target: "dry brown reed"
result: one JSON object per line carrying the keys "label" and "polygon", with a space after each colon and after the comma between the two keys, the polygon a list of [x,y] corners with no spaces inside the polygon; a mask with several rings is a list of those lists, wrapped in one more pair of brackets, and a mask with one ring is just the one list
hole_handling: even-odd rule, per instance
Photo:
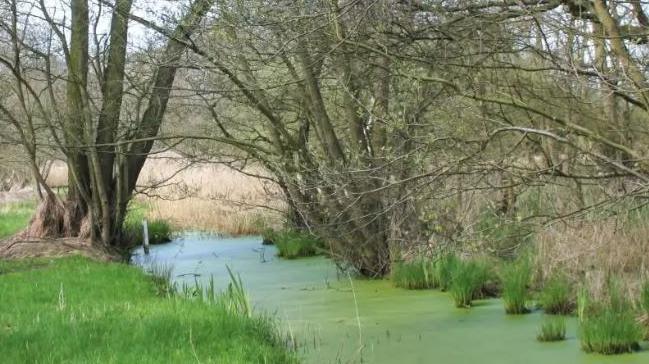
{"label": "dry brown reed", "polygon": [[[152,156],[146,163],[138,183],[144,191],[137,199],[147,204],[149,208],[147,214],[150,219],[167,219],[176,229],[203,230],[236,235],[260,234],[266,227],[278,227],[284,205],[278,190],[271,181],[243,174],[224,165],[207,163],[193,164],[175,154],[167,153],[157,156]],[[250,168],[245,171],[252,174],[264,174],[260,168]]]}
{"label": "dry brown reed", "polygon": [[550,277],[552,272],[559,271],[563,272],[574,282],[581,282],[587,285],[592,295],[600,298],[606,296],[608,282],[611,278],[621,282],[626,293],[635,297],[640,288],[641,278],[646,276],[649,256],[649,222],[641,221],[629,221],[629,219],[610,217],[612,218],[557,224],[541,230],[536,237],[537,251],[536,256],[540,279]]}

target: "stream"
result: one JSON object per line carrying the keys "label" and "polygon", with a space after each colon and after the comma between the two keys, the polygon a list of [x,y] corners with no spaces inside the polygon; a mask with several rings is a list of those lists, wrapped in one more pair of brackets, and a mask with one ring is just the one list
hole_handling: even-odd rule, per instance
{"label": "stream", "polygon": [[226,288],[229,281],[226,265],[240,275],[256,311],[274,314],[280,320],[283,330],[295,337],[300,344],[299,352],[305,363],[440,363],[444,364],[463,363],[496,364],[649,363],[649,346],[644,342],[642,351],[627,355],[607,356],[583,353],[578,346],[576,318],[568,319],[567,340],[556,343],[540,343],[535,338],[543,316],[540,312],[518,316],[506,316],[500,299],[479,300],[472,309],[455,309],[449,295],[435,290],[414,291],[395,288],[386,280],[364,280],[337,273],[335,266],[328,259],[321,257],[287,260],[277,258],[275,246],[263,246],[259,236],[230,238],[198,233],[187,233],[166,244],[153,246],[148,257],[143,256],[142,248],[134,250],[133,262],[145,267],[152,264],[172,266],[174,280],[180,283],[207,282],[212,276],[218,288]]}

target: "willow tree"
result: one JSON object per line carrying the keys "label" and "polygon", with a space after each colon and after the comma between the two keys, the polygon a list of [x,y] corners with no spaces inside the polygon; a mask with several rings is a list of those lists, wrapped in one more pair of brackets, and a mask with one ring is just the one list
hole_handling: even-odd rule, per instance
{"label": "willow tree", "polygon": [[[62,201],[50,191],[42,203],[29,231],[32,235],[47,236],[67,236],[88,235],[94,242],[106,246],[118,245],[127,205],[134,192],[139,174],[159,132],[179,65],[190,39],[213,4],[213,0],[197,0],[190,3],[184,14],[170,31],[174,35],[153,52],[151,76],[140,89],[146,90],[139,98],[145,106],[141,112],[124,105],[129,55],[127,51],[132,0],[102,1],[91,9],[87,0],[71,0],[70,22],[66,24],[41,0],[26,9],[22,2],[12,1],[9,7],[11,14],[9,21],[2,29],[14,45],[11,56],[1,58],[15,82],[14,92],[20,100],[24,100],[23,115],[8,107],[0,109],[20,133],[28,123],[37,123],[49,133],[40,137],[49,141],[66,159],[69,176],[69,190],[66,200]],[[99,29],[102,13],[110,13],[110,28],[107,39],[102,39]],[[38,26],[46,26],[46,32],[39,31],[32,37],[27,32],[36,30]],[[33,144],[25,139],[24,147],[34,154]],[[45,182],[39,179],[40,184],[47,189]]]}

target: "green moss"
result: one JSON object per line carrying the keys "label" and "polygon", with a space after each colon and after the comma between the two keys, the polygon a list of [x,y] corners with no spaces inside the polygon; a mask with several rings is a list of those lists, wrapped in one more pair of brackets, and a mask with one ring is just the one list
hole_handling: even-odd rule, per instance
{"label": "green moss", "polygon": [[439,281],[436,276],[435,268],[433,263],[430,259],[424,258],[418,258],[409,262],[397,262],[393,263],[391,271],[391,279],[394,285],[397,287],[409,289],[420,289],[435,288],[439,285]]}
{"label": "green moss", "polygon": [[[0,343],[0,356],[3,362],[12,363],[60,362],[73,363],[187,363],[191,362],[248,363],[290,363],[296,361],[294,354],[287,350],[274,320],[268,317],[240,314],[232,309],[225,293],[216,300],[187,299],[179,295],[160,295],[160,290],[148,274],[135,267],[114,263],[101,263],[78,257],[26,262],[5,262],[5,271],[14,272],[0,275]],[[26,269],[35,263],[39,269]]]}

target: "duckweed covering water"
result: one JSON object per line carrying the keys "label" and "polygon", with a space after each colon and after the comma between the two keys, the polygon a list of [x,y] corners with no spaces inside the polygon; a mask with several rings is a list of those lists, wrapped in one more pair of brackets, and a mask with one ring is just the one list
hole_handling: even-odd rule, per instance
{"label": "duckweed covering water", "polygon": [[[239,274],[255,308],[275,313],[299,344],[302,358],[307,363],[361,363],[386,364],[434,363],[525,364],[646,364],[649,360],[649,350],[618,357],[584,353],[579,347],[577,318],[566,318],[566,340],[549,345],[535,340],[543,317],[539,312],[521,316],[508,316],[503,313],[501,299],[475,300],[471,310],[455,309],[449,302],[449,294],[434,290],[405,290],[397,288],[388,280],[353,280],[353,290],[347,275],[337,274],[333,264],[322,256],[289,261],[277,258],[275,247],[261,245],[261,238],[213,239],[188,235],[169,244],[152,247],[152,260],[172,262],[175,267],[174,278],[179,281],[208,280],[210,275],[214,275],[216,285],[226,287],[229,280],[226,264]],[[137,261],[145,262],[140,256]]]}

